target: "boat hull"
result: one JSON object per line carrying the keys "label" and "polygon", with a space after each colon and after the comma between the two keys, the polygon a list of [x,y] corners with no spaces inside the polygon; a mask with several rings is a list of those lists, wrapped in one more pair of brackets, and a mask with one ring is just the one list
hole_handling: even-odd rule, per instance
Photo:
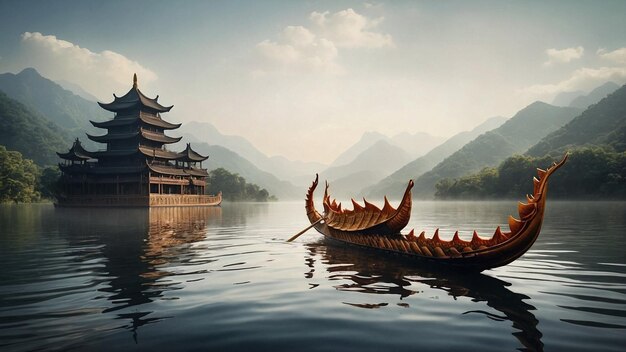
{"label": "boat hull", "polygon": [[[357,231],[347,231],[334,227],[332,223],[326,221],[328,212],[320,213],[316,210],[313,201],[313,193],[317,185],[317,177],[309,189],[305,202],[305,207],[309,220],[318,232],[327,237],[344,243],[378,250],[382,252],[411,257],[419,263],[440,266],[452,267],[458,270],[479,272],[485,270],[506,265],[517,259],[529,250],[539,236],[543,221],[549,177],[567,161],[567,154],[558,164],[554,163],[548,170],[537,169],[538,177],[533,179],[534,187],[533,194],[527,197],[528,203],[518,203],[519,220],[510,215],[508,220],[510,231],[504,232],[498,227],[491,238],[482,238],[474,231],[471,241],[460,240],[457,231],[451,241],[440,240],[437,228],[431,239],[426,237],[423,231],[419,236],[415,236],[413,230],[403,236],[399,231],[395,233],[377,233],[375,228],[366,229]],[[324,199],[328,199],[329,195],[325,194]]]}

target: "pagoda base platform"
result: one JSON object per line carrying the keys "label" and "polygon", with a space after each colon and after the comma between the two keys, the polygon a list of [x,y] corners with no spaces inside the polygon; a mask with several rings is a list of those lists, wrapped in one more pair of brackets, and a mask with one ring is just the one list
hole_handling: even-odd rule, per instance
{"label": "pagoda base platform", "polygon": [[158,207],[211,206],[219,206],[223,200],[221,192],[217,195],[192,195],[170,194],[131,195],[85,195],[69,196],[60,198],[55,202],[55,206],[60,207]]}

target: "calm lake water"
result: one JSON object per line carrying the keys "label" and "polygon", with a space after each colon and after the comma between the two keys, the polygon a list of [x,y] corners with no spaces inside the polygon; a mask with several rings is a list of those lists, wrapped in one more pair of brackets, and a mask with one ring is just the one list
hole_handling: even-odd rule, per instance
{"label": "calm lake water", "polygon": [[[5,351],[48,350],[165,350],[380,351],[449,350],[498,351],[527,350],[568,351],[623,351],[626,344],[626,203],[581,202],[549,202],[543,229],[538,241],[526,255],[508,266],[474,275],[428,271],[400,258],[329,242],[312,230],[291,244],[284,241],[307,225],[303,203],[225,204],[220,208],[174,208],[143,210],[56,209],[50,205],[0,205],[0,350]],[[496,226],[505,224],[508,213],[516,214],[516,202],[416,202],[408,229],[433,231],[438,225],[443,238],[451,238],[457,228],[468,239],[473,228],[484,236],[492,234]]]}

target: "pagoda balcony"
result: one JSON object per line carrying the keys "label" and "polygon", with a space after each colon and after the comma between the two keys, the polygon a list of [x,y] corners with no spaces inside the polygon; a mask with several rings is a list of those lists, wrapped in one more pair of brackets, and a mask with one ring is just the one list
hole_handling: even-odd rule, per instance
{"label": "pagoda balcony", "polygon": [[156,176],[151,176],[149,180],[151,184],[162,184],[179,185],[183,185],[185,186],[190,184],[190,180],[193,185],[198,186],[206,186],[206,182],[204,179],[200,179],[184,177],[178,177]]}
{"label": "pagoda balcony", "polygon": [[150,179],[150,183],[153,184],[160,184],[181,185],[187,185],[189,184],[189,180],[184,178],[166,177],[157,177],[151,176]]}
{"label": "pagoda balcony", "polygon": [[139,163],[135,165],[117,166],[104,166],[93,163],[86,163],[84,164],[79,164],[67,165],[59,164],[59,167],[63,172],[80,174],[78,173],[101,174],[120,174],[139,173],[144,171],[146,166],[144,163]]}

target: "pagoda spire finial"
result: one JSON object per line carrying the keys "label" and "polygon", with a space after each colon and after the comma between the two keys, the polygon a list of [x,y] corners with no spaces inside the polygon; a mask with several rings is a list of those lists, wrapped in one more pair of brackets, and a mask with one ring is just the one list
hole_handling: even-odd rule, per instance
{"label": "pagoda spire finial", "polygon": [[137,77],[136,73],[134,73],[133,80],[133,88],[137,88]]}

